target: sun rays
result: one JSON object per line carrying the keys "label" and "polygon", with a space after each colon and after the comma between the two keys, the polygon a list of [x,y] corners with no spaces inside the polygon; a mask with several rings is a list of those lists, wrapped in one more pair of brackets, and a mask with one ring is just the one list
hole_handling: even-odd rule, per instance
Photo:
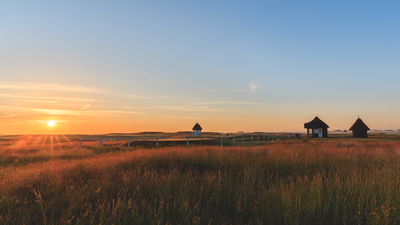
{"label": "sun rays", "polygon": [[41,150],[48,151],[52,154],[55,151],[60,151],[64,149],[72,147],[77,145],[77,142],[72,140],[65,135],[51,134],[45,134],[43,135],[26,135],[19,137],[17,141],[10,145],[5,148],[10,149],[14,149],[37,150]]}

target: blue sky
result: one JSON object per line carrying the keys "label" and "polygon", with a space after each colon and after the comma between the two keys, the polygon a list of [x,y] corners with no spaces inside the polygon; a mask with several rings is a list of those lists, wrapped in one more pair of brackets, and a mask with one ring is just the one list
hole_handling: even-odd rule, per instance
{"label": "blue sky", "polygon": [[[384,1],[169,1],[4,1],[0,10],[1,19],[0,60],[0,76],[3,86],[0,91],[1,114],[6,115],[3,119],[11,126],[17,124],[23,129],[39,132],[34,125],[28,127],[25,121],[41,121],[46,115],[28,113],[33,109],[44,109],[77,111],[89,108],[100,111],[124,111],[123,115],[115,114],[104,115],[97,119],[112,120],[115,125],[112,131],[149,130],[159,129],[169,131],[186,129],[198,120],[211,130],[221,131],[253,130],[281,131],[301,131],[303,123],[319,114],[334,129],[347,129],[359,114],[371,127],[379,129],[400,129],[400,108],[396,103],[400,95],[398,87],[400,80],[400,53],[399,3]],[[43,101],[43,96],[69,96],[94,99],[90,102],[79,101],[75,102],[58,101],[49,105],[18,103],[10,95],[22,100],[24,95],[37,96],[36,102]],[[56,120],[87,122],[90,118],[75,117],[58,114]],[[67,86],[108,91],[83,92],[71,91]],[[62,132],[74,132],[77,125],[66,128]],[[45,86],[43,90],[20,87]],[[66,90],[54,90],[51,85]],[[125,115],[130,111],[137,116]],[[81,132],[97,132],[88,129]],[[8,129],[0,132],[15,132]]]}

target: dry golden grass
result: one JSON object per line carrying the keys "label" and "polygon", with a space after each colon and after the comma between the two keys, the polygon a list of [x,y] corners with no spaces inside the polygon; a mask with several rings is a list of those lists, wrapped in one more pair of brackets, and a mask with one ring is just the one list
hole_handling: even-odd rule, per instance
{"label": "dry golden grass", "polygon": [[[6,149],[0,151],[0,160],[12,156],[26,160],[22,163],[9,161],[0,167],[0,224],[400,224],[400,141],[392,141],[337,139],[303,140],[278,142],[261,146],[243,147],[182,147],[138,150],[98,148],[79,149],[73,146],[51,151],[47,148],[34,150]],[[43,160],[28,160],[41,156]]]}

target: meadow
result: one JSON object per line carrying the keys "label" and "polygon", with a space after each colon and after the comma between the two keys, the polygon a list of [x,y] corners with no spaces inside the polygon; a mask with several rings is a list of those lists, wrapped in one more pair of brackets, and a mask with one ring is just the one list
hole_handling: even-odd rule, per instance
{"label": "meadow", "polygon": [[233,146],[229,147],[201,146],[131,149],[120,147],[89,147],[81,149],[77,143],[62,142],[57,146],[47,143],[36,146],[13,145],[0,147],[0,224],[20,225],[29,224],[116,224],[270,224],[279,225],[330,224],[400,224],[400,141],[383,139],[358,140],[347,138],[334,138],[322,140],[308,140],[304,139],[279,141],[256,146]]}

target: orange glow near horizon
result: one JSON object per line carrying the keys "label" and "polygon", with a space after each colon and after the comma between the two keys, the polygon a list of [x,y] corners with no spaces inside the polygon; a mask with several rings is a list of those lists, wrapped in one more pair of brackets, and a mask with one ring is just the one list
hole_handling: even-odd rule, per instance
{"label": "orange glow near horizon", "polygon": [[[282,105],[278,107],[272,103],[257,101],[242,101],[228,100],[222,101],[181,99],[180,97],[159,97],[120,93],[112,90],[89,88],[56,84],[24,83],[16,83],[12,85],[0,84],[0,97],[2,101],[0,108],[0,134],[90,134],[152,132],[166,132],[189,131],[197,121],[201,124],[205,132],[304,132],[303,123],[311,120],[317,114],[331,126],[330,130],[347,129],[353,124],[358,114],[348,107],[340,110],[331,108],[332,106],[318,105],[319,112],[306,109],[298,104]],[[400,120],[395,112],[382,118],[381,114],[372,111],[367,115],[360,115],[367,124],[373,129],[396,129],[395,124],[400,124]]]}

